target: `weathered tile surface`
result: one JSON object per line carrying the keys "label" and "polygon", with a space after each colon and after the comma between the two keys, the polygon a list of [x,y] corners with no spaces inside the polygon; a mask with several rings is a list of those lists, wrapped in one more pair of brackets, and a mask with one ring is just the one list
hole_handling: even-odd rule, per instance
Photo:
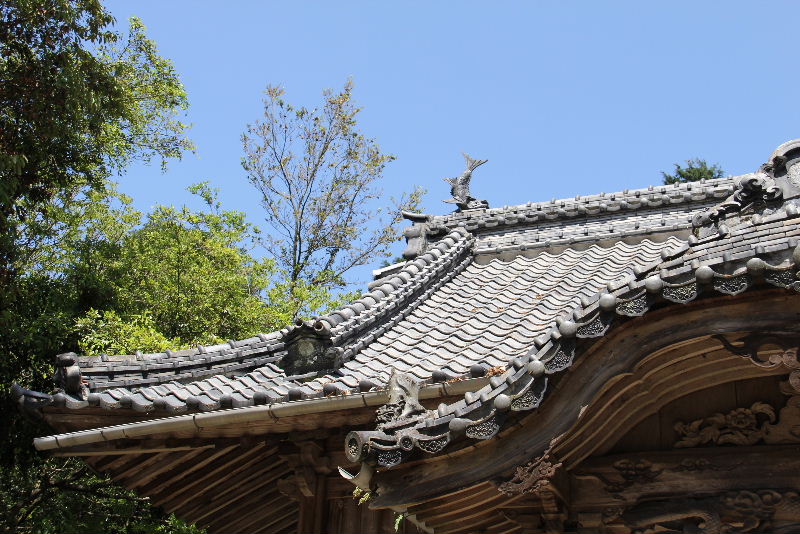
{"label": "weathered tile surface", "polygon": [[[727,178],[700,184],[684,184],[488,210],[480,210],[432,218],[451,232],[399,272],[371,284],[372,289],[356,302],[322,318],[276,332],[222,345],[157,354],[78,358],[77,364],[89,387],[88,399],[66,399],[69,407],[96,405],[109,409],[127,407],[140,411],[163,410],[173,413],[190,410],[211,410],[288,400],[290,390],[297,389],[305,395],[321,395],[324,383],[334,382],[342,389],[356,388],[363,379],[380,386],[386,382],[393,368],[427,381],[436,370],[455,377],[466,374],[475,364],[488,368],[505,365],[510,359],[529,352],[536,337],[553,329],[555,321],[610,285],[617,288],[638,269],[646,270],[661,262],[664,254],[683,245],[691,227],[691,216],[730,194],[734,180]],[[319,377],[287,377],[279,363],[286,354],[285,340],[299,328],[316,328],[328,334],[346,362],[334,373]]]}

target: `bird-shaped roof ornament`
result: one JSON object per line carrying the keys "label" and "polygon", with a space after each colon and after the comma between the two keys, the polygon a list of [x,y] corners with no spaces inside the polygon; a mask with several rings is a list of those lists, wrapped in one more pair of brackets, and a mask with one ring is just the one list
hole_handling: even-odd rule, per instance
{"label": "bird-shaped roof ornament", "polygon": [[489,160],[472,159],[468,154],[463,153],[466,163],[466,169],[459,177],[453,178],[444,178],[445,181],[450,184],[452,198],[443,202],[456,204],[458,209],[456,211],[484,208],[488,208],[488,202],[484,200],[478,200],[470,195],[470,183],[473,171]]}

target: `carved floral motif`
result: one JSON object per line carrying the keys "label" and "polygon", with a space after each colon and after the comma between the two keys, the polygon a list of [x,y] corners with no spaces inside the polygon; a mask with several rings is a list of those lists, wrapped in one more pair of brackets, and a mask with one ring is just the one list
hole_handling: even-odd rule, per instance
{"label": "carved floral motif", "polygon": [[663,287],[662,294],[666,299],[681,303],[685,303],[690,301],[697,297],[698,292],[696,283],[694,282],[688,284]]}
{"label": "carved floral motif", "polygon": [[566,351],[560,348],[555,355],[545,363],[547,372],[552,373],[558,372],[570,367],[573,361],[573,351]]}
{"label": "carved floral motif", "polygon": [[788,288],[794,287],[797,282],[797,278],[793,270],[788,269],[781,271],[769,271],[764,274],[765,280],[770,283],[779,287]]}
{"label": "carved floral motif", "polygon": [[469,425],[466,430],[467,437],[478,439],[488,439],[494,436],[499,431],[500,425],[496,417],[492,417],[477,424]]}
{"label": "carved floral motif", "polygon": [[605,488],[609,493],[618,493],[635,484],[644,484],[653,482],[664,470],[653,470],[651,462],[643,459],[635,460],[623,459],[614,463],[613,466],[619,473],[622,479],[621,481],[613,481],[608,483]]}
{"label": "carved floral motif", "polygon": [[633,317],[637,317],[642,315],[648,310],[648,305],[647,296],[643,294],[643,295],[624,301],[617,305],[616,312],[620,314]]}
{"label": "carved floral motif", "polygon": [[[792,395],[777,416],[774,408],[768,404],[759,401],[748,408],[737,408],[726,414],[717,413],[705,418],[696,420],[688,424],[678,422],[674,428],[681,438],[674,444],[677,449],[709,444],[755,445],[760,442],[770,445],[777,444],[791,444],[800,443],[800,395]],[[782,382],[782,389],[785,394],[792,394],[794,389]]]}
{"label": "carved floral motif", "polygon": [[729,278],[715,278],[713,284],[714,289],[720,292],[732,295],[738,294],[746,290],[753,280],[747,275],[742,275]]}
{"label": "carved floral motif", "polygon": [[525,465],[516,468],[514,477],[510,480],[503,483],[498,486],[499,491],[509,496],[523,494],[537,494],[547,487],[559,468],[562,466],[562,462],[554,463],[555,459],[550,458],[552,444],[544,453],[541,457],[537,458]]}
{"label": "carved floral motif", "polygon": [[709,470],[717,471],[734,470],[739,464],[727,467],[723,467],[715,464],[704,458],[684,458],[678,465],[668,469],[668,471],[675,472],[697,472]]}
{"label": "carved floral motif", "polygon": [[[774,514],[776,506],[780,505],[784,499],[784,495],[774,490],[761,490],[756,492],[752,491],[727,492],[720,497],[720,504],[725,508],[745,516],[750,516],[762,520],[770,518]],[[797,499],[797,494],[792,492],[785,495],[789,498]]]}
{"label": "carved floral motif", "polygon": [[783,444],[796,443],[800,442],[800,396],[792,396],[787,400],[786,404],[780,411],[777,424],[773,425],[768,425],[766,434],[764,441],[769,444]]}
{"label": "carved floral motif", "polygon": [[590,322],[579,326],[577,332],[577,336],[581,338],[588,338],[601,336],[607,330],[607,326],[599,317]]}
{"label": "carved floral motif", "polygon": [[695,447],[699,445],[710,444],[720,445],[724,444],[743,445],[753,445],[762,440],[766,434],[769,423],[774,423],[776,419],[774,407],[762,402],[756,402],[749,408],[737,408],[726,414],[716,413],[709,417],[696,420],[688,424],[681,422],[676,423],[674,428],[681,438],[673,445],[677,448]]}
{"label": "carved floral motif", "polygon": [[648,460],[639,458],[617,460],[612,466],[618,473],[619,477],[611,479],[601,474],[591,474],[605,484],[604,489],[611,494],[618,494],[637,485],[654,483],[663,472],[699,472],[708,470],[719,471],[733,469],[737,466],[723,467],[715,464],[704,458],[685,458],[675,465],[662,465],[657,468]]}

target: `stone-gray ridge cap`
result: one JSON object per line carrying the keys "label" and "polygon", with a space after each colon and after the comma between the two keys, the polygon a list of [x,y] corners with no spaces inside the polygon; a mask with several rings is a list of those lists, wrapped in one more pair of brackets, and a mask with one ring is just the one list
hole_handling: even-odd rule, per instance
{"label": "stone-gray ridge cap", "polygon": [[527,223],[570,219],[581,216],[594,216],[607,213],[653,207],[657,208],[684,204],[719,200],[731,194],[738,179],[749,175],[737,177],[726,177],[718,179],[649,187],[640,189],[627,189],[621,192],[599,194],[562,199],[554,199],[548,202],[531,202],[521,205],[498,208],[469,210],[431,218],[432,223],[445,225],[449,227],[462,226],[470,232],[486,228]]}
{"label": "stone-gray ridge cap", "polygon": [[[429,453],[439,453],[453,440],[465,436],[469,439],[490,439],[501,430],[505,412],[532,410],[539,406],[546,395],[548,376],[568,370],[576,354],[575,340],[604,336],[620,318],[642,316],[656,303],[688,303],[704,293],[738,294],[761,284],[800,291],[797,269],[800,265],[800,222],[798,210],[780,209],[762,217],[747,213],[732,230],[691,246],[685,243],[663,251],[661,260],[647,269],[639,269],[626,279],[613,283],[582,302],[580,307],[550,323],[546,331],[535,338],[535,346],[525,354],[514,359],[481,390],[465,394],[465,398],[450,405],[443,404],[433,413],[418,418],[414,421],[399,423],[387,434],[351,432],[345,445],[351,462],[363,461],[370,452],[371,439],[380,443],[375,458],[379,466],[391,466],[401,462],[414,447]],[[349,447],[351,441],[360,443],[360,447]]]}
{"label": "stone-gray ridge cap", "polygon": [[476,255],[503,255],[523,253],[537,253],[544,250],[551,251],[585,247],[597,244],[608,246],[620,241],[634,243],[641,239],[662,240],[666,236],[678,236],[687,239],[692,228],[692,220],[699,210],[710,206],[707,202],[701,204],[672,206],[662,209],[650,208],[594,217],[582,220],[560,221],[535,224],[482,232],[476,239]]}
{"label": "stone-gray ridge cap", "polygon": [[469,254],[473,238],[464,228],[455,228],[452,232],[421,256],[414,260],[406,263],[400,271],[393,276],[381,279],[371,291],[356,301],[332,313],[317,319],[314,323],[315,330],[330,333],[334,342],[349,338],[374,323],[382,312],[396,310],[399,304],[427,282],[443,275],[451,267]]}
{"label": "stone-gray ridge cap", "polygon": [[275,361],[279,361],[285,353],[283,344],[279,331],[242,340],[234,341],[212,346],[206,346],[158,353],[110,356],[105,354],[97,357],[85,356],[73,356],[74,361],[79,367],[89,389],[96,391],[122,386],[157,384],[163,381],[161,377],[167,377],[169,381],[193,381],[201,377],[215,374],[245,372]]}
{"label": "stone-gray ridge cap", "polygon": [[582,248],[597,243],[609,246],[620,239],[633,244],[641,239],[662,240],[671,234],[687,239],[693,230],[693,221],[701,213],[709,210],[731,194],[740,180],[755,176],[755,173],[736,177],[730,177],[702,182],[680,184],[581,197],[493,209],[475,209],[444,216],[404,213],[414,224],[404,231],[408,245],[402,256],[411,260],[431,247],[439,236],[455,227],[463,227],[476,237],[475,252],[478,256],[489,255],[513,256],[519,253],[531,255],[544,250],[555,251],[570,248]]}

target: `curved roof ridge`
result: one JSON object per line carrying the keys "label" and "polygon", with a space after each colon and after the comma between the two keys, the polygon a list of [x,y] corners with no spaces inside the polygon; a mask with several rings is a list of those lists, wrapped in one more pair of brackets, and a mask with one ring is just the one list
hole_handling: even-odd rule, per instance
{"label": "curved roof ridge", "polygon": [[335,344],[349,338],[385,317],[386,312],[399,311],[400,305],[409,299],[421,288],[442,276],[468,252],[475,239],[463,228],[457,227],[415,259],[407,262],[396,274],[381,280],[370,292],[352,303],[317,319],[314,323],[315,330],[330,333]]}
{"label": "curved roof ridge", "polygon": [[740,179],[753,173],[749,173],[738,176],[729,176],[717,179],[655,186],[637,189],[628,189],[618,192],[589,195],[580,195],[573,197],[540,202],[530,202],[523,204],[498,208],[473,209],[440,216],[432,216],[431,221],[448,226],[461,225],[476,221],[484,221],[489,229],[504,224],[516,224],[525,220],[532,222],[538,219],[552,220],[624,210],[667,205],[677,205],[724,198],[733,192],[735,186]]}
{"label": "curved roof ridge", "polygon": [[441,277],[469,251],[474,238],[463,228],[456,228],[416,259],[407,263],[399,272],[388,278],[360,299],[312,322],[307,321],[272,332],[241,340],[233,340],[222,344],[148,354],[84,356],[69,353],[58,356],[60,367],[78,366],[90,392],[126,388],[145,388],[170,382],[187,383],[197,382],[215,375],[250,372],[265,365],[279,362],[286,353],[285,344],[287,335],[299,328],[314,325],[315,329],[329,335],[335,344],[350,338],[400,312],[405,305],[424,288]]}
{"label": "curved roof ridge", "polygon": [[278,340],[280,331],[266,333],[261,333],[255,336],[240,340],[231,340],[225,343],[207,346],[201,345],[194,347],[155,353],[143,353],[139,351],[133,354],[112,355],[102,354],[96,356],[76,355],[76,362],[83,369],[89,369],[93,367],[101,367],[107,370],[108,364],[138,364],[142,362],[171,363],[179,361],[191,356],[236,350],[260,344]]}
{"label": "curved roof ridge", "polygon": [[216,374],[248,372],[265,364],[279,361],[285,353],[285,346],[278,331],[245,339],[212,346],[204,346],[160,353],[121,355],[79,356],[74,353],[59,354],[57,366],[66,369],[77,367],[82,378],[90,392],[120,387],[145,387],[172,381],[191,382]]}
{"label": "curved roof ridge", "polygon": [[507,258],[500,256],[496,256],[491,258],[488,263],[500,262],[501,263],[508,263],[519,259],[528,260],[536,260],[537,258],[553,260],[557,260],[566,257],[580,257],[581,253],[585,251],[598,250],[606,250],[614,248],[622,248],[626,250],[634,250],[641,246],[647,247],[651,249],[661,249],[660,245],[662,245],[667,242],[676,241],[686,242],[686,240],[674,235],[669,235],[661,240],[656,240],[649,238],[653,236],[645,236],[634,244],[628,243],[622,240],[616,241],[592,242],[584,248],[578,248],[567,246],[553,251],[549,250],[544,250],[534,256],[526,256],[522,254],[515,255],[511,258]]}

